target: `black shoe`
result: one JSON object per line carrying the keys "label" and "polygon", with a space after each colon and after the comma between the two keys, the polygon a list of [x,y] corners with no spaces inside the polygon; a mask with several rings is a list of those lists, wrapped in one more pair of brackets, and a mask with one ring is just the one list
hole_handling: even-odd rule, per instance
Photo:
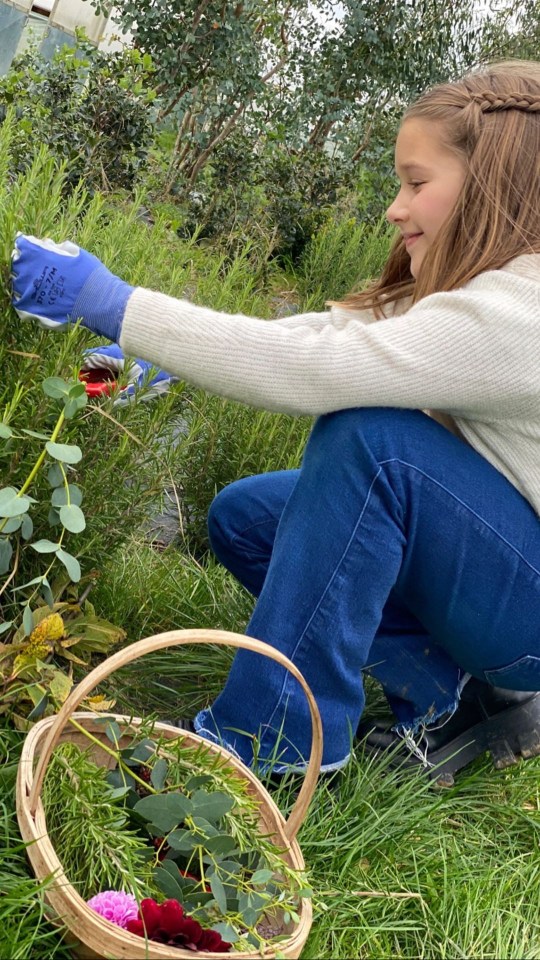
{"label": "black shoe", "polygon": [[[486,751],[490,752],[495,768],[503,769],[516,763],[520,756],[524,759],[540,755],[540,692],[514,691],[493,687],[472,677],[464,687],[458,708],[451,717],[423,730],[418,736],[407,738],[399,735],[386,724],[367,720],[360,722],[356,737],[363,739],[366,751],[371,754],[394,748],[397,754],[390,761],[392,766],[423,766],[431,779],[441,786],[453,786],[453,774]],[[399,743],[404,747],[404,751],[397,750]]]}

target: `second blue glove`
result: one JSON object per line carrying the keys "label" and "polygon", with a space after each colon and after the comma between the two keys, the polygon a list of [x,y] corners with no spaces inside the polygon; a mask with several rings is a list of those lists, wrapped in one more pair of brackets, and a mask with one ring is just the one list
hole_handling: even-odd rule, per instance
{"label": "second blue glove", "polygon": [[120,390],[114,401],[114,406],[125,405],[136,398],[144,401],[152,399],[167,392],[171,384],[179,379],[161,370],[155,370],[152,365],[140,359],[126,360],[120,347],[115,344],[97,346],[85,352],[85,359],[79,374],[81,380],[90,384],[87,392],[94,396],[110,393],[120,375],[124,374],[128,380],[127,385]]}

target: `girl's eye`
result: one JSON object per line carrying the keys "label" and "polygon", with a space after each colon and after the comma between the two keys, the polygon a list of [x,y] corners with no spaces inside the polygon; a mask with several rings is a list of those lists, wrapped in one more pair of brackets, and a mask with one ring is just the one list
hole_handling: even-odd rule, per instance
{"label": "girl's eye", "polygon": [[411,181],[410,184],[411,187],[416,188],[421,186],[422,184],[423,186],[424,181]]}

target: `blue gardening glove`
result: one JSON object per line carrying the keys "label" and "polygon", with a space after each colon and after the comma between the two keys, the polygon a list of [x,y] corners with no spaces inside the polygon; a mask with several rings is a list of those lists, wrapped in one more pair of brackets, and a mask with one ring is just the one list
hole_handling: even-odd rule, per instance
{"label": "blue gardening glove", "polygon": [[116,342],[119,338],[127,301],[134,288],[114,275],[93,255],[69,241],[57,244],[49,238],[39,239],[18,233],[12,257],[12,303],[20,318],[36,320],[47,329],[61,328],[69,322],[80,320],[85,327]]}
{"label": "blue gardening glove", "polygon": [[89,392],[94,395],[108,392],[116,379],[121,375],[127,376],[129,382],[119,393],[114,402],[114,406],[125,405],[134,399],[137,392],[141,391],[139,399],[145,401],[166,393],[170,385],[180,379],[160,370],[151,375],[155,369],[152,365],[140,359],[126,360],[120,347],[115,344],[97,346],[85,352],[85,359],[80,371],[80,377],[84,380],[87,374],[91,385]]}

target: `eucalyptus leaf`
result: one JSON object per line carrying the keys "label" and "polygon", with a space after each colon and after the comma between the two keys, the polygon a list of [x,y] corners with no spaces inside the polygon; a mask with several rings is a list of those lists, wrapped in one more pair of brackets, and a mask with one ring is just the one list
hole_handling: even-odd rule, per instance
{"label": "eucalyptus leaf", "polygon": [[10,439],[13,435],[13,431],[8,425],[4,423],[0,423],[0,439]]}
{"label": "eucalyptus leaf", "polygon": [[205,838],[205,842],[209,838],[214,837],[219,835],[219,832],[214,825],[204,818],[193,815],[193,823]]}
{"label": "eucalyptus leaf", "polygon": [[55,463],[48,469],[47,475],[47,479],[49,483],[52,487],[58,487],[64,485],[64,474],[59,464]]}
{"label": "eucalyptus leaf", "polygon": [[0,634],[2,634],[7,631],[13,626],[14,622],[15,621],[8,621],[1,624],[0,625]]}
{"label": "eucalyptus leaf", "polygon": [[48,396],[54,399],[59,399],[68,395],[70,387],[68,383],[61,378],[57,377],[49,377],[42,382],[42,391]]}
{"label": "eucalyptus leaf", "polygon": [[43,598],[51,610],[54,605],[54,596],[51,589],[50,585],[46,577],[43,577],[41,591]]}
{"label": "eucalyptus leaf", "polygon": [[109,719],[105,727],[105,733],[107,737],[112,744],[116,746],[120,740],[122,735],[120,726],[117,721]]}
{"label": "eucalyptus leaf", "polygon": [[48,514],[48,522],[50,526],[56,526],[60,525],[60,521],[59,514],[58,510],[52,507],[51,507]]}
{"label": "eucalyptus leaf", "polygon": [[193,805],[190,799],[179,793],[160,794],[142,798],[134,807],[135,811],[143,816],[164,833],[168,833],[185,820],[186,816],[191,816],[193,809]]}
{"label": "eucalyptus leaf", "polygon": [[198,840],[196,836],[188,830],[173,830],[168,836],[168,842],[172,850],[185,853],[190,853],[198,844]]}
{"label": "eucalyptus leaf", "polygon": [[190,792],[202,786],[209,784],[213,782],[212,777],[202,774],[204,775],[195,775],[191,777],[185,782],[184,786],[185,792]]}
{"label": "eucalyptus leaf", "polygon": [[23,630],[25,636],[30,636],[34,627],[33,620],[32,612],[30,606],[27,604],[24,609],[23,616]]}
{"label": "eucalyptus leaf", "polygon": [[26,514],[23,516],[19,516],[8,519],[4,524],[2,528],[2,533],[7,535],[15,532],[19,530],[22,526],[24,520],[30,516]]}
{"label": "eucalyptus leaf", "polygon": [[130,748],[126,753],[126,757],[132,765],[136,761],[138,763],[147,761],[155,752],[156,747],[155,742],[148,738],[143,738],[134,748]]}
{"label": "eucalyptus leaf", "polygon": [[30,515],[28,513],[23,516],[22,520],[21,529],[21,535],[24,541],[28,541],[31,537],[33,533],[33,521]]}
{"label": "eucalyptus leaf", "polygon": [[236,843],[233,837],[226,834],[221,834],[209,838],[205,843],[205,848],[208,852],[217,856],[229,856],[236,852]]}
{"label": "eucalyptus leaf", "polygon": [[215,823],[231,810],[234,805],[234,799],[224,793],[217,791],[211,793],[201,789],[196,791],[192,796],[194,807],[198,816],[202,817],[211,822]]}
{"label": "eucalyptus leaf", "polygon": [[153,873],[153,878],[157,886],[167,898],[175,899],[182,903],[184,896],[183,889],[179,882],[180,874],[178,868],[173,862],[165,860]]}
{"label": "eucalyptus leaf", "polygon": [[17,496],[17,491],[12,487],[5,487],[0,490],[0,517],[4,517],[9,518],[22,515],[30,508],[31,499],[24,495]]}
{"label": "eucalyptus leaf", "polygon": [[21,433],[40,440],[45,441],[49,441],[49,435],[44,434],[40,432],[29,429],[21,428]]}
{"label": "eucalyptus leaf", "polygon": [[226,914],[227,910],[227,900],[225,891],[221,880],[217,874],[214,874],[210,880],[210,887],[214,898],[222,914]]}
{"label": "eucalyptus leaf", "polygon": [[61,548],[57,553],[58,559],[62,562],[66,569],[71,580],[76,583],[81,579],[81,570],[80,565],[77,559]]}
{"label": "eucalyptus leaf", "polygon": [[265,885],[272,879],[274,875],[272,871],[267,869],[260,869],[255,872],[251,877],[251,881],[253,885]]}
{"label": "eucalyptus leaf", "polygon": [[71,505],[81,506],[83,495],[81,489],[75,484],[68,484],[67,489],[62,483],[62,486],[57,486],[53,491],[51,497],[51,505],[58,508],[68,504],[68,500]]}
{"label": "eucalyptus leaf", "polygon": [[50,456],[59,461],[70,464],[77,464],[82,458],[82,451],[77,445],[69,444],[60,444],[49,440],[46,445],[46,449]]}
{"label": "eucalyptus leaf", "polygon": [[127,787],[131,789],[135,786],[135,780],[128,774],[120,768],[117,768],[109,771],[106,778],[108,783],[114,788]]}
{"label": "eucalyptus leaf", "polygon": [[83,512],[78,505],[71,504],[60,507],[59,515],[62,525],[68,530],[73,533],[80,533],[85,529],[86,523]]}
{"label": "eucalyptus leaf", "polygon": [[219,934],[223,940],[230,943],[236,943],[239,939],[239,935],[231,925],[229,922],[220,922],[210,928]]}
{"label": "eucalyptus leaf", "polygon": [[49,553],[58,552],[61,548],[60,543],[55,543],[47,539],[41,539],[29,545],[37,552],[40,553]]}
{"label": "eucalyptus leaf", "polygon": [[159,791],[163,790],[168,772],[168,762],[163,758],[159,758],[154,765],[151,772],[151,783],[154,788]]}
{"label": "eucalyptus leaf", "polygon": [[64,415],[66,419],[71,419],[77,414],[79,410],[83,409],[87,402],[87,397],[85,391],[83,394],[75,395],[70,395],[66,400],[64,407]]}
{"label": "eucalyptus leaf", "polygon": [[2,537],[0,540],[0,574],[4,574],[9,570],[11,559],[13,553],[13,549],[10,540]]}

